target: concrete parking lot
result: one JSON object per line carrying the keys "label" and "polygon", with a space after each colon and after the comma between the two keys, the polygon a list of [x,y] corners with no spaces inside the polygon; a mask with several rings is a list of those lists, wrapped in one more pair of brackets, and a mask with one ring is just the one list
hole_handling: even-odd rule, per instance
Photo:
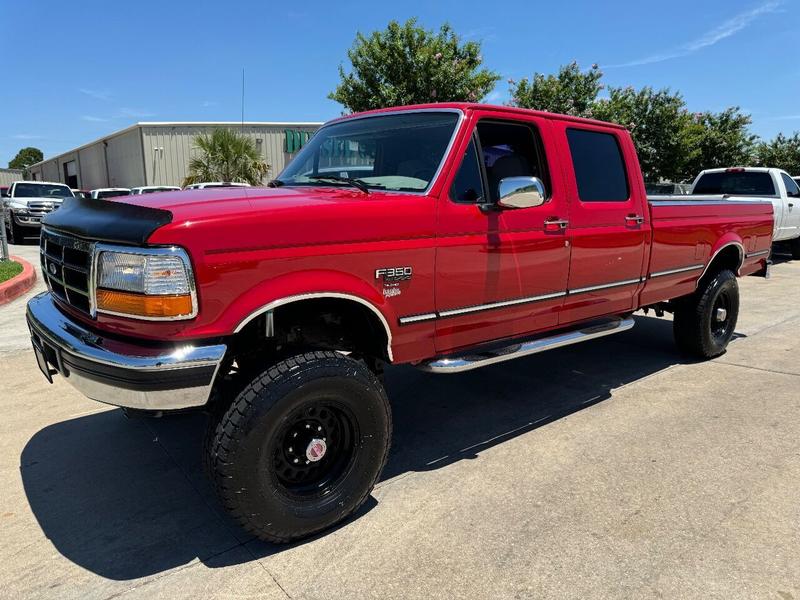
{"label": "concrete parking lot", "polygon": [[[383,479],[358,515],[334,531],[292,546],[272,546],[249,538],[222,513],[203,474],[199,457],[204,417],[192,414],[153,420],[127,420],[119,410],[86,400],[59,378],[50,387],[37,370],[24,327],[24,298],[0,308],[0,596],[58,598],[164,597],[187,598],[749,598],[800,599],[800,261],[777,263],[771,280],[742,279],[742,308],[736,338],[725,355],[708,363],[687,363],[674,350],[669,319],[639,316],[635,329],[614,337],[460,375],[438,376],[403,367],[386,374],[396,422],[393,449]],[[14,247],[12,252],[36,261],[36,246]]]}

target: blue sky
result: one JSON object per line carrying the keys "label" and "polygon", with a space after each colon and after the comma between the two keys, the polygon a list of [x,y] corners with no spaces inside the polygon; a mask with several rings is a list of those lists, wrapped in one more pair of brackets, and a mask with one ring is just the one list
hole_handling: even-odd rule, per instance
{"label": "blue sky", "polygon": [[0,0],[0,53],[5,67],[0,104],[0,165],[5,166],[19,148],[33,144],[51,156],[139,121],[239,120],[241,108],[241,68],[246,70],[245,119],[267,121],[326,120],[341,113],[341,107],[325,97],[338,81],[337,71],[357,31],[367,32],[384,27],[389,20],[414,16],[431,29],[448,20],[463,37],[483,41],[484,63],[504,76],[489,100],[500,104],[509,98],[506,79],[556,71],[559,65],[576,59],[584,68],[595,62],[602,66],[607,85],[670,87],[683,93],[691,110],[719,110],[734,104],[753,114],[753,131],[763,137],[800,130],[800,0],[678,0],[659,2],[506,0],[501,3],[467,0],[390,3],[357,1],[287,3],[259,2],[80,1],[68,2]]}

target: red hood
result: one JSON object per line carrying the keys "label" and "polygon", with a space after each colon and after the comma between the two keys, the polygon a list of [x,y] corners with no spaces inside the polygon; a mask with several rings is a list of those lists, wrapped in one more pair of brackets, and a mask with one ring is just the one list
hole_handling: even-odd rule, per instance
{"label": "red hood", "polygon": [[219,188],[170,192],[114,199],[118,202],[166,210],[172,213],[172,221],[154,232],[148,242],[155,244],[173,243],[198,247],[207,252],[358,242],[377,239],[402,239],[433,234],[426,229],[421,232],[410,209],[412,204],[423,201],[433,209],[435,204],[424,196],[374,191],[367,195],[353,188],[315,186],[309,187],[259,188]]}

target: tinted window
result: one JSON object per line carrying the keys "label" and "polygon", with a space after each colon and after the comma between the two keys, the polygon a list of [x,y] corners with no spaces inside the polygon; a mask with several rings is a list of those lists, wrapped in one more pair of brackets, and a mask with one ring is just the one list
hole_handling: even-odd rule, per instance
{"label": "tinted window", "polygon": [[546,190],[549,190],[549,181],[543,155],[537,134],[532,127],[518,123],[494,121],[482,121],[477,124],[477,129],[488,186],[488,194],[492,201],[497,202],[499,195],[499,184],[502,179],[515,176],[536,177],[542,180]]}
{"label": "tinted window", "polygon": [[776,194],[771,175],[766,172],[757,172],[728,171],[708,173],[701,176],[692,190],[692,194],[727,195],[738,195],[771,196]]}
{"label": "tinted window", "polygon": [[36,184],[31,183],[17,183],[14,189],[14,197],[20,198],[53,197],[57,197],[61,198],[68,197],[74,197],[71,189],[62,185]]}
{"label": "tinted window", "polygon": [[578,129],[568,129],[567,134],[580,201],[625,201],[630,197],[624,163],[616,137],[610,134]]}
{"label": "tinted window", "polygon": [[465,152],[460,166],[452,185],[450,193],[452,199],[457,202],[477,203],[483,201],[482,178],[474,138],[473,138]]}
{"label": "tinted window", "polygon": [[787,191],[787,195],[794,197],[800,196],[800,189],[795,181],[786,174],[782,174],[782,178]]}

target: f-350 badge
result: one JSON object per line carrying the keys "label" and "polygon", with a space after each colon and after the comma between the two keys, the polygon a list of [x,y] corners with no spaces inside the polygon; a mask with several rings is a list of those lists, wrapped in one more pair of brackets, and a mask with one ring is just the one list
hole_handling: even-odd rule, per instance
{"label": "f-350 badge", "polygon": [[411,279],[413,270],[411,266],[406,266],[402,267],[398,267],[380,268],[375,270],[375,279],[381,279],[385,282],[394,282],[405,281]]}

